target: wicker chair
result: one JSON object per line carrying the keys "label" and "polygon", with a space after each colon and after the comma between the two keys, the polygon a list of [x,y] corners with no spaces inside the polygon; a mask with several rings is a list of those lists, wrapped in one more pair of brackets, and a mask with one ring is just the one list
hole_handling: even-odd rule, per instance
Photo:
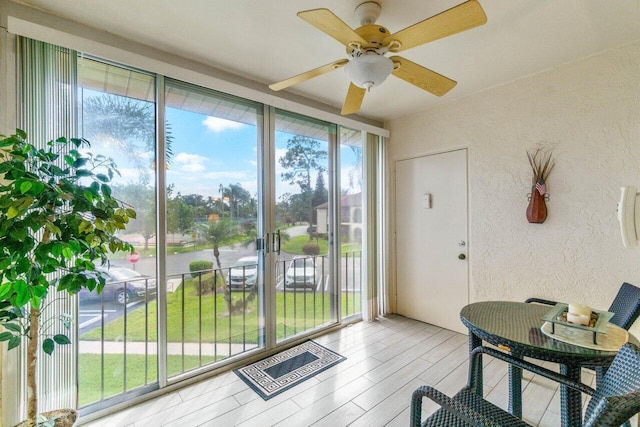
{"label": "wicker chair", "polygon": [[[640,288],[625,282],[621,286],[608,311],[613,312],[614,316],[611,318],[610,322],[626,330],[629,329],[640,315]],[[539,303],[547,305],[554,305],[558,302],[539,298],[530,298],[525,301],[527,303]]]}
{"label": "wicker chair", "polygon": [[[608,427],[621,425],[640,410],[640,349],[631,343],[627,343],[621,348],[596,391],[581,383],[574,382],[555,372],[491,348],[479,347],[472,352],[470,363],[474,366],[481,362],[479,355],[487,354],[561,383],[592,396],[586,410],[583,423],[583,427]],[[473,375],[470,375],[468,385],[452,398],[428,386],[420,387],[413,393],[411,405],[411,426],[417,427],[434,426],[448,427],[457,426],[530,426],[528,424],[482,398],[474,393]],[[423,397],[429,397],[442,407],[421,423]]]}
{"label": "wicker chair", "polygon": [[[610,322],[628,331],[640,315],[640,288],[625,282],[621,286],[616,296],[610,306],[608,310],[614,314]],[[596,384],[600,384],[603,376],[606,371],[606,367],[598,366],[597,367],[585,365],[584,368],[596,370]],[[530,298],[525,301],[527,303],[538,303],[548,305],[554,305],[558,302],[539,298]]]}

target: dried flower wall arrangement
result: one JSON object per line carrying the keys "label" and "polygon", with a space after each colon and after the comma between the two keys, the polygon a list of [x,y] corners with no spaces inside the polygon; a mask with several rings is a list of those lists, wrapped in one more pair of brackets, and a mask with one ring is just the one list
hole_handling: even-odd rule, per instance
{"label": "dried flower wall arrangement", "polygon": [[537,149],[534,153],[527,152],[527,156],[533,173],[531,193],[529,197],[529,204],[526,211],[527,219],[530,223],[543,223],[547,217],[547,211],[546,202],[549,198],[546,185],[547,179],[555,164],[552,159],[551,152],[543,153],[541,149]]}

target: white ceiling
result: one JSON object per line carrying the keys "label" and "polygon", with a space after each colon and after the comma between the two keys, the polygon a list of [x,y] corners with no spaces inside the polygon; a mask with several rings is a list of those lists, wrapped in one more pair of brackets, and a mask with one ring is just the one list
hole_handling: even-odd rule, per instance
{"label": "white ceiling", "polygon": [[[513,80],[578,60],[598,52],[640,40],[640,0],[479,0],[489,19],[485,25],[402,52],[402,56],[457,81],[458,85],[441,99],[392,76],[365,96],[360,115],[379,120],[392,119],[458,99]],[[345,57],[345,49],[339,43],[296,16],[297,11],[327,7],[354,29],[359,26],[353,15],[354,8],[364,0],[298,0],[294,1],[218,0],[27,0],[23,2],[64,17],[204,63],[265,84],[272,83]],[[462,0],[378,0],[383,9],[377,24],[385,26],[393,33],[462,2]],[[293,87],[289,91],[340,108],[346,94],[348,82],[342,70],[338,70]]]}

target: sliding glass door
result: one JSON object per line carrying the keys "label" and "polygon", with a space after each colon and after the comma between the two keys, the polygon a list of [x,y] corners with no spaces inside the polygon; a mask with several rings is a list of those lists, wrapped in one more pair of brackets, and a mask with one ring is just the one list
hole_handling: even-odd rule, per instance
{"label": "sliding glass door", "polygon": [[261,105],[168,79],[165,84],[166,232],[165,236],[167,371],[169,378],[264,346],[264,282],[262,254],[256,246],[257,237],[263,233],[261,179],[259,164],[261,160],[263,118]]}
{"label": "sliding glass door", "polygon": [[261,352],[273,351],[285,344],[360,315],[362,286],[360,282],[362,229],[366,226],[362,214],[362,136],[360,132],[175,80],[81,56],[78,60],[81,134],[92,142],[92,151],[115,159],[122,174],[113,181],[113,194],[136,209],[137,217],[120,237],[133,245],[136,252],[115,254],[103,269],[110,277],[102,295],[80,295],[79,328],[79,405],[87,413]]}
{"label": "sliding glass door", "polygon": [[361,315],[362,305],[362,247],[365,223],[363,213],[363,136],[361,131],[339,127],[339,154],[340,206],[338,218],[340,222],[340,248],[339,284],[341,299],[341,309],[342,319]]}
{"label": "sliding glass door", "polygon": [[334,153],[336,134],[336,125],[278,110],[275,117],[275,190],[276,216],[275,221],[276,237],[279,241],[275,258],[276,320],[277,341],[279,341],[329,325],[337,321],[337,306],[336,281],[333,272],[333,250],[336,246],[332,217],[333,204],[331,200],[333,179],[329,159]]}
{"label": "sliding glass door", "polygon": [[156,388],[158,380],[157,363],[156,273],[157,269],[156,244],[156,201],[157,193],[154,163],[156,152],[156,121],[155,76],[87,58],[78,58],[81,135],[91,143],[91,152],[115,159],[121,175],[113,177],[111,188],[114,196],[132,207],[137,213],[137,218],[128,224],[126,233],[119,237],[137,247],[135,254],[118,253],[111,257],[109,264],[97,267],[108,277],[102,294],[80,291],[78,324],[79,332],[79,403],[81,407],[128,393],[140,393],[150,388]]}

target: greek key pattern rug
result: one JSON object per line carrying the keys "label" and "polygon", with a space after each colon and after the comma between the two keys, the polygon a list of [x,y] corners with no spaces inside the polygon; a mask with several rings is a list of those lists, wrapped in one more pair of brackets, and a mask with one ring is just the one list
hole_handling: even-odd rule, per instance
{"label": "greek key pattern rug", "polygon": [[346,359],[346,358],[312,341],[308,341],[301,344],[247,366],[233,370],[243,381],[265,400],[269,399],[285,391]]}

